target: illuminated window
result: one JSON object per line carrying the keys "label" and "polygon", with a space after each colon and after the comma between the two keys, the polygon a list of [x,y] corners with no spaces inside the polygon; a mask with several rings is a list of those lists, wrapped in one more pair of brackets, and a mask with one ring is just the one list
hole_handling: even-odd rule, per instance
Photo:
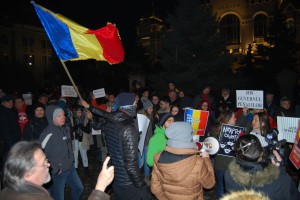
{"label": "illuminated window", "polygon": [[240,42],[240,21],[236,15],[232,14],[228,14],[221,19],[220,24],[220,33],[223,39],[224,38],[228,43],[229,44],[239,44]]}

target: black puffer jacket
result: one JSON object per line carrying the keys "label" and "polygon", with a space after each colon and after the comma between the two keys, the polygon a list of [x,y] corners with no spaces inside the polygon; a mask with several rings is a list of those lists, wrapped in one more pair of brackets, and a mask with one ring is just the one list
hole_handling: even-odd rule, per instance
{"label": "black puffer jacket", "polygon": [[94,107],[90,105],[89,110],[92,112],[102,117],[107,118],[107,122],[105,126],[103,131],[108,151],[111,156],[111,160],[112,164],[115,168],[114,185],[133,185],[138,188],[145,186],[144,178],[138,167],[138,148],[139,134],[137,130],[134,125],[133,118],[123,112],[109,113]]}

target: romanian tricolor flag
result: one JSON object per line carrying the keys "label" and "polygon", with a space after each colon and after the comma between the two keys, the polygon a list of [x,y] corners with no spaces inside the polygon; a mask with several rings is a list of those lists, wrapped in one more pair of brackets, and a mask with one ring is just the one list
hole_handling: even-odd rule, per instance
{"label": "romanian tricolor flag", "polygon": [[209,111],[198,110],[194,109],[185,109],[184,117],[184,121],[189,122],[187,123],[191,124],[194,134],[195,135],[204,136],[206,128],[209,115]]}
{"label": "romanian tricolor flag", "polygon": [[99,61],[106,61],[111,64],[116,64],[124,61],[124,50],[120,38],[118,31],[115,25],[109,23],[104,27],[97,30],[91,30],[82,26],[63,16],[57,13],[53,13],[53,12],[31,1],[43,26],[59,58],[64,61],[72,60],[73,61],[78,60],[95,59]]}

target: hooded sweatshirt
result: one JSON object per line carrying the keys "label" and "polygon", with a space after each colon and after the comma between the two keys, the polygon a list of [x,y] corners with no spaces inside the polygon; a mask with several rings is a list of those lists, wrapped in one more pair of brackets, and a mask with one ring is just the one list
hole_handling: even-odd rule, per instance
{"label": "hooded sweatshirt", "polygon": [[40,136],[39,141],[51,165],[52,171],[50,173],[55,174],[59,172],[59,170],[63,171],[70,170],[74,166],[73,161],[74,163],[74,158],[72,148],[70,134],[70,128],[65,124],[61,126],[58,126],[53,123],[53,114],[55,110],[61,108],[61,107],[55,105],[51,105],[46,107],[46,116],[49,124],[43,131]]}

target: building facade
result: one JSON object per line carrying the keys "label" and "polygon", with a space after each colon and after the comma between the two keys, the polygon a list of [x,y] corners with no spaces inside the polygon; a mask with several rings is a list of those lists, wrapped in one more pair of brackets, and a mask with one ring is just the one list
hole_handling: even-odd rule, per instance
{"label": "building facade", "polygon": [[[265,39],[265,38],[269,36],[269,28],[272,21],[273,21],[274,15],[277,10],[281,10],[285,17],[285,22],[287,27],[295,29],[296,33],[295,41],[300,45],[300,27],[299,16],[300,18],[299,2],[294,0],[209,0],[213,11],[219,23],[219,30],[222,37],[226,39],[227,43],[227,50],[231,53],[237,56],[241,55],[246,55],[247,51],[251,48],[251,52],[254,56],[257,55],[257,46],[260,45],[269,46]],[[300,60],[298,60],[296,64],[299,72],[300,72]]]}
{"label": "building facade", "polygon": [[54,54],[51,44],[47,37],[44,30],[40,27],[33,26],[21,24],[11,24],[10,26],[0,25],[0,63],[2,67],[9,67],[12,65],[25,67],[26,70],[32,73],[37,83],[42,83],[44,75],[45,70],[51,65],[52,57]]}

